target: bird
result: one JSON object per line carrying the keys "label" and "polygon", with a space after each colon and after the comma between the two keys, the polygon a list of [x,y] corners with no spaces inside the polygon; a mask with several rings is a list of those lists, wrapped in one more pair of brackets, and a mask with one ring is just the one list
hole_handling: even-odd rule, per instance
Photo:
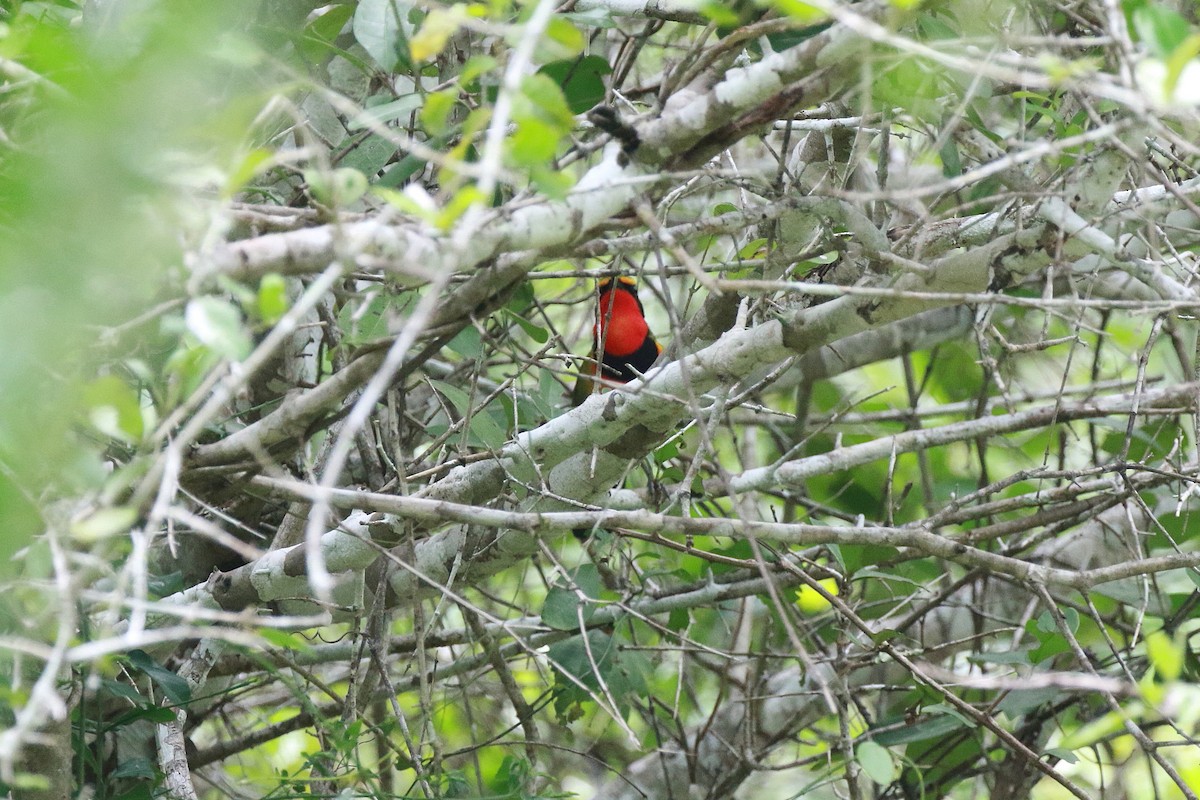
{"label": "bird", "polygon": [[[600,279],[597,288],[598,299],[596,320],[593,329],[593,343],[590,362],[581,372],[572,393],[572,405],[579,406],[595,391],[597,377],[607,383],[626,383],[639,377],[655,363],[663,348],[650,331],[638,293],[636,279],[626,276]],[[572,531],[580,542],[587,540],[592,533],[591,529],[583,528]]]}
{"label": "bird", "polygon": [[596,321],[593,327],[593,344],[590,363],[580,375],[572,392],[572,404],[578,406],[594,392],[597,377],[608,383],[626,383],[639,377],[655,363],[663,348],[650,331],[645,316],[644,308],[638,296],[636,279],[628,276],[602,278],[597,285],[598,300]]}

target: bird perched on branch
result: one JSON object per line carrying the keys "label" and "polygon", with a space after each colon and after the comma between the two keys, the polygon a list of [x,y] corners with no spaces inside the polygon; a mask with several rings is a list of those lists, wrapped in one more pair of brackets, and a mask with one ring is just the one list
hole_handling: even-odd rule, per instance
{"label": "bird perched on branch", "polygon": [[[612,383],[625,383],[638,377],[652,366],[663,349],[650,332],[637,291],[637,282],[633,277],[619,276],[615,278],[604,278],[597,284],[598,300],[596,321],[593,328],[593,344],[590,363],[581,372],[572,393],[572,404],[577,406],[585,401],[595,390],[598,375],[601,381]],[[585,528],[572,531],[581,542],[588,538],[592,531]]]}
{"label": "bird perched on branch", "polygon": [[598,301],[596,322],[593,329],[592,360],[580,376],[572,393],[572,405],[579,405],[594,391],[596,375],[605,382],[625,383],[638,377],[652,366],[663,349],[650,332],[638,294],[636,279],[626,276],[613,278],[603,278],[598,285]]}

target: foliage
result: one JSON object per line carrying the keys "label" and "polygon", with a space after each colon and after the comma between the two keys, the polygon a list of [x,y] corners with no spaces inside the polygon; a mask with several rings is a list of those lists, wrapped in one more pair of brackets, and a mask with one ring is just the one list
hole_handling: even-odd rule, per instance
{"label": "foliage", "polygon": [[[33,797],[269,796],[938,797],[1194,796],[1200,792],[1198,606],[1196,279],[1200,33],[1193,6],[1150,0],[1114,4],[946,2],[528,2],[59,0],[0,3],[0,535],[3,551],[0,788]],[[665,356],[644,378],[568,402],[593,334],[596,278],[631,275]]]}

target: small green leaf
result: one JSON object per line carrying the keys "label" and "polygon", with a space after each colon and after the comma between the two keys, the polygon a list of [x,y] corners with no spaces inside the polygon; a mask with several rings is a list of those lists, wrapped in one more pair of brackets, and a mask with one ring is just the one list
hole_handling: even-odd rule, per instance
{"label": "small green leaf", "polygon": [[1158,630],[1148,634],[1146,638],[1146,649],[1148,658],[1158,676],[1166,681],[1176,680],[1182,672],[1186,653],[1186,641],[1178,639],[1174,639],[1162,630]]}
{"label": "small green leaf", "polygon": [[369,106],[349,121],[347,127],[351,132],[386,123],[407,115],[422,108],[422,96],[418,93],[414,92],[391,101]]}
{"label": "small green leaf", "polygon": [[324,205],[334,208],[345,206],[361,198],[368,189],[368,178],[355,168],[343,167],[329,171],[323,170],[306,170],[303,175],[313,197]]}
{"label": "small green leaf", "polygon": [[277,273],[270,273],[263,276],[260,282],[257,297],[257,308],[260,318],[269,325],[276,323],[287,311],[290,305],[287,295],[287,288],[285,279]]}
{"label": "small green leaf", "polygon": [[311,646],[305,638],[299,634],[274,628],[260,628],[257,633],[266,643],[284,649],[295,652],[306,652],[312,650]]}
{"label": "small green leaf", "polygon": [[416,62],[426,61],[437,57],[445,48],[450,39],[457,31],[465,17],[465,8],[461,5],[455,5],[448,8],[434,7],[426,16],[419,31],[412,36],[409,43],[411,57]]}
{"label": "small green leaf", "polygon": [[541,164],[552,159],[556,153],[561,136],[553,126],[534,117],[526,117],[517,124],[516,129],[509,141],[509,156],[516,165],[528,168]]}
{"label": "small green leaf", "polygon": [[144,650],[136,649],[127,653],[130,663],[151,678],[152,682],[160,688],[165,696],[173,703],[177,705],[184,705],[191,701],[191,690],[186,680],[155,662]]}
{"label": "small green leaf", "polygon": [[[546,40],[542,44],[540,55],[551,53],[561,59],[567,57],[573,56],[583,51],[587,41],[583,33],[567,18],[555,14],[550,21],[546,29]],[[547,43],[553,46],[546,47]]]}
{"label": "small green leaf", "polygon": [[914,724],[908,725],[898,729],[881,733],[875,736],[875,741],[881,745],[888,746],[938,739],[953,731],[968,727],[961,720],[949,715],[936,715],[925,717]]}
{"label": "small green leaf", "polygon": [[30,792],[47,792],[51,789],[49,779],[44,775],[36,773],[19,772],[14,775],[11,785],[13,789],[24,790]]}
{"label": "small green leaf", "polygon": [[134,443],[141,440],[144,432],[144,422],[138,395],[132,388],[114,374],[96,379],[84,389],[84,401],[89,406],[91,423],[104,434],[127,442]]}
{"label": "small green leaf", "polygon": [[99,509],[87,517],[71,523],[70,530],[73,537],[81,542],[87,543],[99,541],[128,531],[138,518],[138,511],[135,507],[119,506]]}
{"label": "small green leaf", "polygon": [[859,765],[867,776],[878,785],[884,786],[892,783],[899,776],[899,770],[890,752],[885,748],[873,741],[867,740],[859,743],[855,749],[855,756]]}
{"label": "small green leaf", "polygon": [[1057,758],[1069,764],[1073,764],[1077,763],[1078,759],[1072,751],[1061,748],[1052,748],[1045,751],[1045,755]]}
{"label": "small green leaf", "polygon": [[243,189],[247,183],[270,167],[274,162],[274,152],[263,148],[255,148],[246,154],[226,178],[224,193],[227,198],[232,198],[235,194]]}
{"label": "small green leaf", "polygon": [[668,619],[667,625],[668,629],[674,632],[678,632],[686,630],[691,620],[689,610],[682,608],[676,608],[671,610]]}
{"label": "small green leaf", "polygon": [[1090,721],[1073,731],[1066,733],[1058,743],[1059,750],[1073,751],[1088,747],[1113,735],[1125,730],[1125,715],[1135,717],[1134,708],[1122,708],[1121,712],[1109,712],[1100,717]]}
{"label": "small green leaf", "polygon": [[545,344],[549,339],[549,332],[545,329],[534,324],[520,315],[506,309],[507,314],[527,335],[539,344]]}
{"label": "small green leaf", "polygon": [[1185,570],[1187,576],[1197,588],[1200,588],[1200,570],[1194,568]]}
{"label": "small green leaf", "polygon": [[494,69],[498,66],[498,62],[494,57],[486,55],[472,55],[463,66],[460,72],[459,81],[465,87],[482,75]]}
{"label": "small green leaf", "polygon": [[957,177],[962,174],[962,164],[957,144],[952,137],[947,137],[946,141],[943,145],[940,155],[943,168],[943,176],[949,178]]}
{"label": "small green leaf", "polygon": [[421,124],[428,133],[433,136],[441,136],[448,132],[446,123],[453,108],[458,99],[459,91],[455,86],[438,91],[429,93],[426,97],[420,112]]}
{"label": "small green leaf", "polygon": [[203,344],[218,355],[233,361],[240,361],[248,356],[252,348],[250,337],[244,327],[241,314],[237,308],[226,301],[215,297],[205,296],[189,301],[185,313],[185,320],[188,330]]}
{"label": "small green leaf", "polygon": [[142,757],[132,757],[121,760],[108,777],[113,778],[154,778],[156,773],[154,765],[149,759]]}

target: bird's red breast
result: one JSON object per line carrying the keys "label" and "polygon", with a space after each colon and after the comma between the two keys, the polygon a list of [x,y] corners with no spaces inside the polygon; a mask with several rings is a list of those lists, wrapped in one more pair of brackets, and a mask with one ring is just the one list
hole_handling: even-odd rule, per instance
{"label": "bird's red breast", "polygon": [[[588,371],[608,381],[622,383],[633,380],[650,368],[661,353],[662,347],[650,332],[637,291],[636,279],[625,276],[605,278],[598,283],[598,301],[596,321],[593,328],[594,337],[592,354],[594,362]],[[580,377],[572,394],[573,401],[577,406],[593,391],[593,381],[585,375]]]}

